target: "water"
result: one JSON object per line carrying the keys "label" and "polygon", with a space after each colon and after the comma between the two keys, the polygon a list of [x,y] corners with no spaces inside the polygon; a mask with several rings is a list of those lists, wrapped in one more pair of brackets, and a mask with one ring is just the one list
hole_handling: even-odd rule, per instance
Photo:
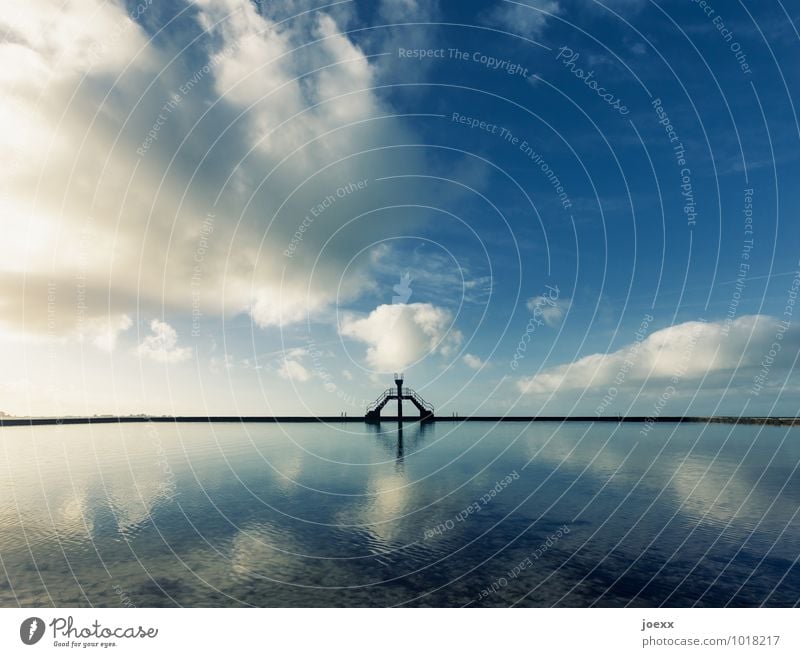
{"label": "water", "polygon": [[800,471],[800,428],[717,425],[658,425],[642,438],[638,425],[441,423],[427,426],[406,425],[401,442],[394,426],[326,425],[141,424],[0,429],[0,605],[119,606],[385,606],[592,606],[794,606],[800,599]]}

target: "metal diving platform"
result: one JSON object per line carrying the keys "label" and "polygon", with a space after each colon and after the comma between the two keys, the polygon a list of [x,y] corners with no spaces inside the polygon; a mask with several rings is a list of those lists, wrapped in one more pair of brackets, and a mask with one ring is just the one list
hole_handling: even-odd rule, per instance
{"label": "metal diving platform", "polygon": [[402,404],[403,400],[410,401],[416,408],[419,413],[418,417],[410,416],[408,421],[431,422],[435,420],[433,405],[424,400],[415,390],[403,386],[404,374],[394,373],[395,387],[384,390],[378,398],[367,407],[365,415],[365,423],[378,424],[381,420],[381,410],[392,400],[397,400],[397,423],[402,423],[404,418]]}

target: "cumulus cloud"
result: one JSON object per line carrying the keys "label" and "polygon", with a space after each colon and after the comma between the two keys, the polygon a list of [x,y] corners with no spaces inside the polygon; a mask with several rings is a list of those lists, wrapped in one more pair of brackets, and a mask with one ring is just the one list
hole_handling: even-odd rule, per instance
{"label": "cumulus cloud", "polygon": [[466,353],[463,358],[464,363],[470,368],[476,370],[480,369],[484,365],[484,361],[482,361],[479,357],[472,354]]}
{"label": "cumulus cloud", "polygon": [[[340,102],[330,102],[350,90],[366,89],[372,82],[372,69],[363,52],[340,31],[335,19],[325,12],[314,12],[311,24],[301,23],[310,35],[292,30],[291,23],[280,25],[259,14],[252,5],[234,0],[200,0],[200,22],[219,40],[211,55],[218,61],[213,73],[215,91],[228,102],[247,111],[247,126],[252,142],[265,152],[275,155],[285,155],[345,122],[368,118],[374,115],[379,105],[369,92],[353,94]],[[321,40],[318,47],[287,54],[308,36]],[[312,79],[305,82],[297,77],[310,69],[320,69]],[[340,135],[333,138],[343,146],[346,136]]]}
{"label": "cumulus cloud", "polygon": [[[6,165],[0,173],[0,214],[16,220],[0,245],[4,289],[14,282],[13,298],[3,295],[3,322],[23,331],[41,330],[70,339],[76,337],[75,280],[80,274],[94,300],[82,312],[85,318],[133,316],[137,308],[152,316],[166,307],[173,314],[190,313],[198,301],[204,316],[249,314],[257,325],[268,328],[326,315],[333,302],[353,301],[370,287],[369,263],[346,269],[353,253],[385,234],[385,224],[365,221],[343,231],[344,222],[380,204],[381,190],[371,181],[401,164],[420,162],[418,154],[380,151],[379,146],[414,141],[374,91],[376,70],[364,51],[341,31],[342,10],[312,11],[286,22],[246,1],[200,0],[184,17],[200,39],[177,56],[186,35],[166,32],[151,41],[145,27],[155,10],[166,23],[175,9],[150,6],[134,21],[123,3],[89,0],[60,4],[40,0],[0,7],[0,80],[4,89],[0,120],[15,127],[0,134]],[[283,255],[304,216],[332,195],[334,203],[315,219],[291,259]],[[39,283],[53,283],[58,292],[58,318],[47,325],[47,292],[38,294]],[[347,184],[370,178],[369,188],[338,194]],[[214,231],[203,230],[213,212]],[[114,340],[100,339],[99,346],[110,348]],[[193,298],[189,281],[200,280]],[[402,216],[387,223],[401,227]]]}
{"label": "cumulus cloud", "polygon": [[[25,360],[17,344],[50,341],[57,344],[64,389],[80,358],[109,361],[93,351],[117,349],[135,325],[146,329],[128,349],[146,359],[174,363],[189,357],[195,347],[216,367],[230,367],[229,355],[212,354],[200,343],[214,338],[223,321],[248,319],[276,336],[275,328],[307,321],[335,332],[332,307],[344,308],[374,291],[376,262],[355,255],[397,235],[410,235],[427,217],[402,207],[412,194],[418,204],[441,200],[442,185],[423,186],[412,177],[380,182],[397,173],[427,173],[441,164],[420,148],[410,120],[390,104],[396,96],[380,89],[399,66],[413,77],[421,66],[376,54],[430,41],[420,25],[346,34],[359,15],[345,5],[319,8],[319,2],[215,0],[169,3],[126,3],[121,0],[77,0],[64,3],[33,0],[22,3],[0,3],[0,83],[3,87],[0,120],[12,128],[0,133],[5,166],[0,169],[0,213],[9,223],[0,246],[0,326],[3,356]],[[436,9],[436,2],[387,2],[380,9],[400,21],[424,22]],[[104,398],[114,377],[131,380],[118,369],[93,383],[92,398]],[[40,357],[30,380],[49,377],[47,358]],[[202,317],[201,335],[174,332]],[[291,244],[306,216],[310,219],[297,244]],[[436,341],[415,324],[427,348]],[[165,316],[173,323],[150,324],[150,318]],[[446,350],[455,333],[436,349]],[[373,347],[378,362],[385,348]],[[369,306],[392,299],[389,293]]]}
{"label": "cumulus cloud", "polygon": [[154,318],[150,324],[151,335],[147,336],[137,348],[137,352],[140,357],[163,363],[176,363],[190,358],[192,354],[192,348],[178,346],[178,338],[177,331],[167,323]]}
{"label": "cumulus cloud", "polygon": [[529,37],[536,37],[543,31],[549,14],[558,14],[560,10],[559,3],[555,0],[522,0],[521,3],[502,2],[486,15],[486,22],[494,26]]}
{"label": "cumulus cloud", "polygon": [[[731,322],[685,322],[656,331],[645,338],[608,354],[597,353],[579,359],[572,363],[548,368],[533,376],[520,379],[516,384],[521,392],[544,394],[560,391],[587,389],[612,385],[638,385],[649,380],[663,381],[679,374],[680,380],[697,380],[708,375],[729,372],[737,369],[749,376],[757,369],[780,333],[780,356],[790,364],[800,345],[800,332],[796,329],[780,332],[778,319],[762,315],[741,316]],[[780,360],[770,365],[778,369],[782,364]]]}
{"label": "cumulus cloud", "polygon": [[434,354],[449,355],[459,346],[463,338],[461,333],[452,326],[453,317],[449,310],[426,303],[385,304],[378,307],[365,317],[346,315],[340,324],[339,331],[342,336],[353,338],[367,344],[366,362],[377,371],[401,370],[426,356]]}

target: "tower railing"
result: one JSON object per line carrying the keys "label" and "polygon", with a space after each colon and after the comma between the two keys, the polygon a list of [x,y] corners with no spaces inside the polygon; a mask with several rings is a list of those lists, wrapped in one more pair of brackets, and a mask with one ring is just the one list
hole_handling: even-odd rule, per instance
{"label": "tower railing", "polygon": [[428,402],[420,395],[414,389],[408,388],[404,388],[403,393],[404,397],[407,397],[417,402],[418,405],[422,407],[426,410],[432,412],[434,411],[434,406]]}
{"label": "tower railing", "polygon": [[[434,413],[434,406],[428,402],[418,393],[414,389],[406,387],[401,389],[402,398],[414,402],[417,407],[430,413]],[[391,400],[397,399],[397,390],[394,388],[388,388],[383,391],[379,397],[367,406],[366,411],[368,413],[379,411]]]}
{"label": "tower railing", "polygon": [[367,407],[367,413],[383,407],[388,401],[396,396],[394,388],[389,388],[384,390],[382,394]]}

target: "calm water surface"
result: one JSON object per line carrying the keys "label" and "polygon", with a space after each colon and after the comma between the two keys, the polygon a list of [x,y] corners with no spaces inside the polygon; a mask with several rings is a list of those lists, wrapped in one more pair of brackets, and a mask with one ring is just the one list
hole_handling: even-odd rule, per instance
{"label": "calm water surface", "polygon": [[658,425],[642,438],[639,425],[441,423],[425,427],[407,425],[400,440],[395,426],[296,424],[280,426],[262,424],[73,426],[0,428],[0,605],[119,606],[384,606],[388,605],[473,606],[725,606],[794,606],[800,602],[800,428],[713,425]]}

